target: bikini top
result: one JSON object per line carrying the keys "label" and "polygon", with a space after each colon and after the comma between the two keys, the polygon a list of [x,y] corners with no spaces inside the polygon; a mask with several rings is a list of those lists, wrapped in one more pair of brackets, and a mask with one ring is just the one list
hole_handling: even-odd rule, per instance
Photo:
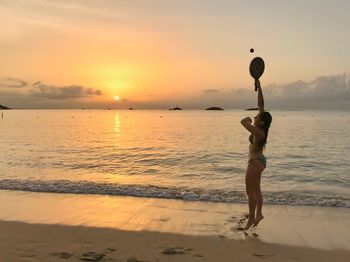
{"label": "bikini top", "polygon": [[249,137],[249,139],[248,139],[251,144],[253,144],[253,136],[252,133]]}

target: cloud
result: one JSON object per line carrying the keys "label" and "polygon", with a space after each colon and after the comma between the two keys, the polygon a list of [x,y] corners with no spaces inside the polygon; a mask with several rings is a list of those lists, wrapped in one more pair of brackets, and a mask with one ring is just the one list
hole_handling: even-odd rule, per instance
{"label": "cloud", "polygon": [[203,90],[203,93],[217,93],[220,91],[217,89],[207,89]]}
{"label": "cloud", "polygon": [[[284,84],[273,84],[265,86],[262,82],[266,109],[290,109],[294,110],[311,109],[350,109],[350,74],[337,74],[339,75],[321,76],[309,82],[300,80]],[[257,103],[257,94],[254,90],[253,84],[250,88],[237,88],[206,89],[197,95],[192,97],[182,98],[184,97],[175,97],[170,99],[156,100],[146,103],[139,104],[140,107],[149,108],[153,106],[157,108],[167,108],[173,104],[177,104],[183,108],[204,108],[212,106],[219,106],[227,109],[232,108],[244,108],[255,107]]]}
{"label": "cloud", "polygon": [[13,78],[7,77],[3,78],[0,78],[0,87],[18,88],[24,87],[28,85],[27,82],[20,79]]}
{"label": "cloud", "polygon": [[314,85],[314,89],[317,94],[320,94],[328,97],[350,98],[350,74],[340,74],[342,75],[330,76],[326,77],[324,76],[316,78],[311,84]]}
{"label": "cloud", "polygon": [[301,108],[350,108],[350,74],[338,74],[340,75],[322,76],[318,77],[309,82],[299,81],[283,85],[271,85],[266,87],[266,96],[270,100],[272,105],[279,107],[288,106],[288,107]]}
{"label": "cloud", "polygon": [[56,100],[70,99],[74,99],[91,96],[98,96],[102,95],[102,91],[91,88],[84,87],[79,85],[61,86],[48,85],[39,81],[34,83],[31,85],[35,88],[31,90],[31,95],[35,97],[39,97]]}
{"label": "cloud", "polygon": [[[265,107],[268,109],[290,109],[294,110],[313,109],[321,109],[330,110],[335,109],[350,110],[350,74],[337,74],[339,75],[320,76],[311,81],[304,81],[300,80],[289,83],[281,84],[271,84],[266,86],[262,82],[265,101]],[[97,100],[92,98],[102,95],[100,90],[85,87],[78,85],[58,86],[45,84],[39,81],[22,88],[0,89],[1,103],[11,107],[26,108],[105,108],[110,106],[108,101]],[[132,99],[124,98],[117,103],[122,107],[145,108],[152,109],[156,108],[161,109],[165,109],[179,105],[179,107],[186,109],[203,109],[212,106],[218,106],[225,109],[236,108],[244,108],[255,107],[257,103],[257,95],[252,84],[249,87],[237,89],[238,88],[218,87],[214,89],[203,89],[196,95],[189,97],[185,97],[180,94],[164,98],[163,97],[151,98],[147,101],[139,101]],[[78,99],[79,98],[89,97],[93,99],[80,100]],[[72,99],[73,99],[79,100],[72,103]]]}
{"label": "cloud", "polygon": [[[264,95],[266,107],[286,109],[316,109],[320,108],[329,109],[350,109],[350,74],[344,74],[316,77],[313,81],[308,82],[300,80],[284,84],[275,84],[263,86]],[[230,99],[232,104],[240,105],[245,104],[244,108],[252,106],[256,103],[256,97],[250,89],[240,89],[236,90],[232,90],[227,92],[220,97],[224,103],[229,104],[227,100]],[[225,98],[226,95],[228,99]]]}

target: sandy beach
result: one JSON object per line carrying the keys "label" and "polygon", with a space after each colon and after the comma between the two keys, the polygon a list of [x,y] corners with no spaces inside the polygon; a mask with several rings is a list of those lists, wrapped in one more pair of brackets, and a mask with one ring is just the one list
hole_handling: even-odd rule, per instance
{"label": "sandy beach", "polygon": [[244,240],[223,239],[212,236],[188,236],[177,234],[150,232],[144,231],[136,232],[111,229],[73,226],[27,224],[16,222],[2,222],[0,223],[1,233],[1,240],[0,249],[2,261],[131,261],[259,261],[263,260],[268,261],[347,261],[350,251],[334,250],[322,250],[310,248],[265,243],[254,237],[249,237]]}
{"label": "sandy beach", "polygon": [[246,206],[244,205],[127,197],[88,196],[2,191],[0,195],[2,200],[0,206],[2,211],[0,226],[1,230],[0,253],[3,261],[84,261],[177,261],[346,261],[350,257],[349,210],[340,208],[294,207],[290,206],[265,206],[265,219],[257,229],[245,233],[239,230],[239,226],[245,223]]}

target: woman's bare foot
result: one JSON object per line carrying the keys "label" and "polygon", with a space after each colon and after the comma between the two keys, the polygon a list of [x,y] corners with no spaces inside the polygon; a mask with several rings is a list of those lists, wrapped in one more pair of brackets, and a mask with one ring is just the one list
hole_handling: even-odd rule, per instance
{"label": "woman's bare foot", "polygon": [[253,219],[249,218],[245,227],[244,226],[244,230],[248,230],[252,225],[256,223],[255,219],[253,218],[251,218]]}
{"label": "woman's bare foot", "polygon": [[264,219],[264,216],[262,215],[257,215],[255,219],[255,222],[253,226],[254,227],[258,226],[259,222]]}

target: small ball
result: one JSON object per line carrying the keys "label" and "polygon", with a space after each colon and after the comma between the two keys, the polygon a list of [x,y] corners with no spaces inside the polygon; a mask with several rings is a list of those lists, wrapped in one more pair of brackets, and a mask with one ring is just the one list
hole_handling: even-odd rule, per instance
{"label": "small ball", "polygon": [[254,51],[254,49],[252,47],[250,50],[250,53],[253,53]]}

